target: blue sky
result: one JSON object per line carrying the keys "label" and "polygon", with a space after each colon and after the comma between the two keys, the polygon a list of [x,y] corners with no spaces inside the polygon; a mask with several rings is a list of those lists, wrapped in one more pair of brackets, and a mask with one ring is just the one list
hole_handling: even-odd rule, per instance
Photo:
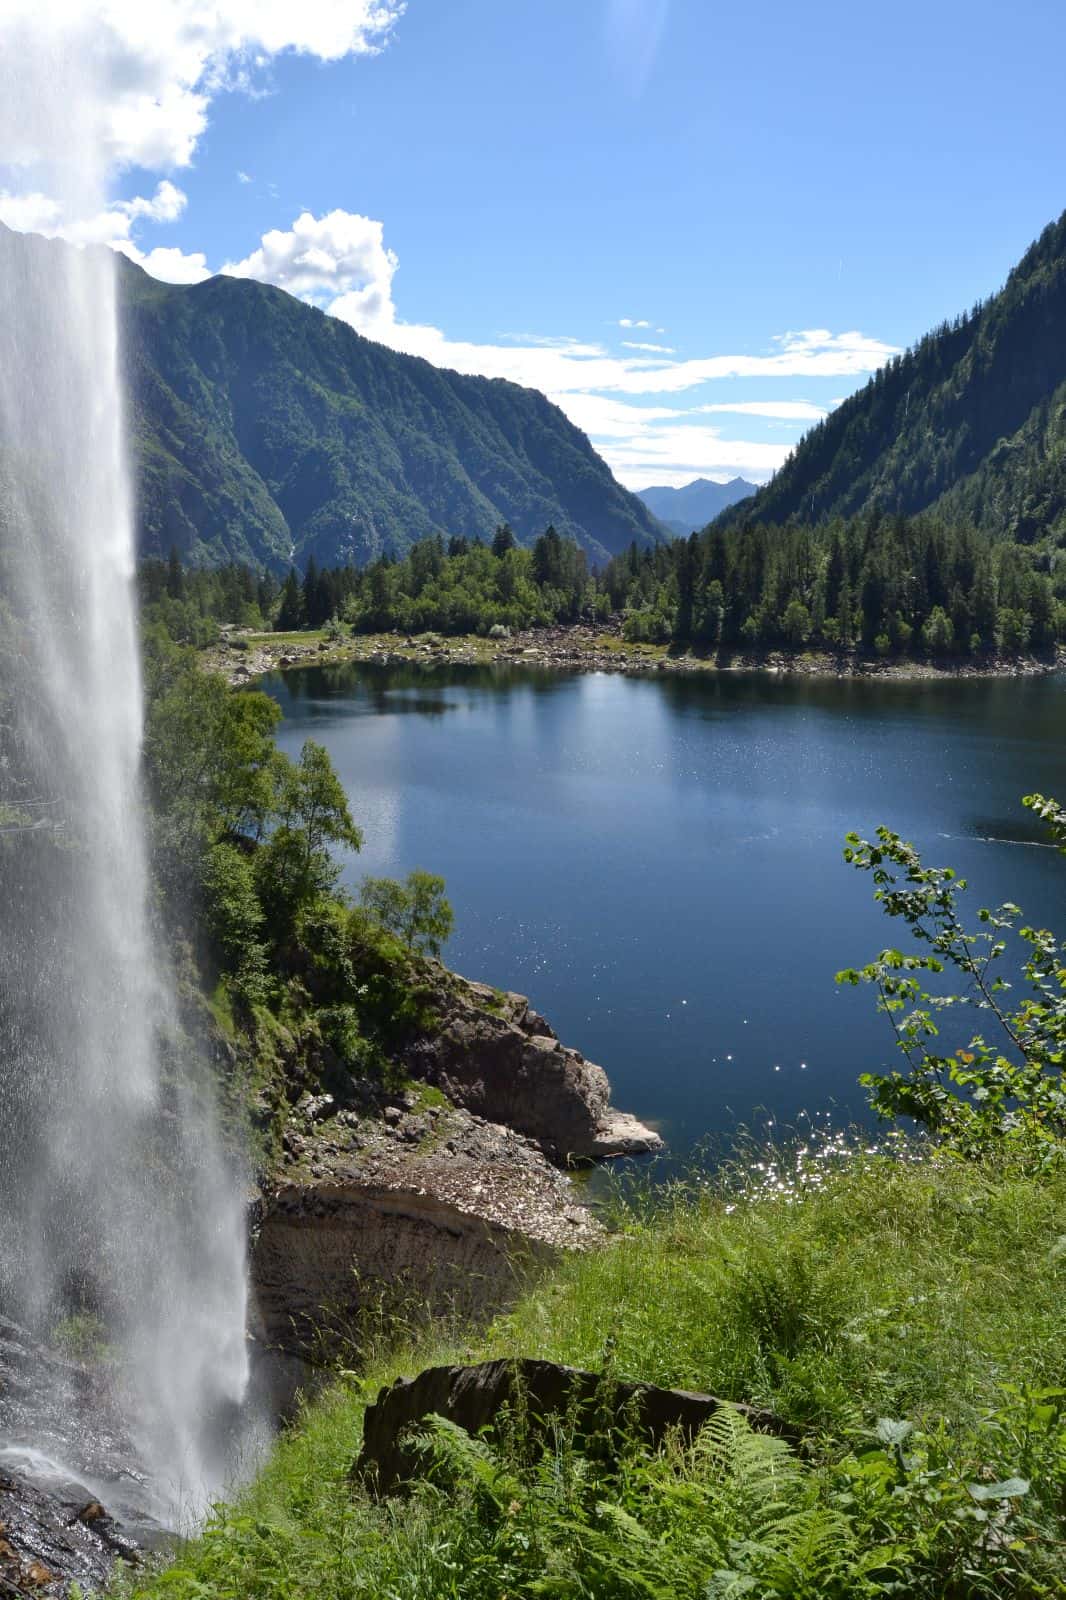
{"label": "blue sky", "polygon": [[809,423],[853,388],[890,352],[994,289],[1037,232],[1066,206],[1061,64],[1066,52],[1066,11],[1047,0],[1017,0],[1011,11],[976,0],[900,0],[888,8],[820,0],[719,5],[706,0],[409,0],[403,9],[384,0],[107,0],[77,7],[80,23],[98,30],[115,78],[102,91],[111,132],[113,204],[78,219],[56,203],[38,174],[6,172],[0,218],[76,237],[107,238],[161,275],[190,281],[223,268],[276,281],[389,343],[445,364],[536,384],[564,406],[631,487],[708,475],[765,478]]}

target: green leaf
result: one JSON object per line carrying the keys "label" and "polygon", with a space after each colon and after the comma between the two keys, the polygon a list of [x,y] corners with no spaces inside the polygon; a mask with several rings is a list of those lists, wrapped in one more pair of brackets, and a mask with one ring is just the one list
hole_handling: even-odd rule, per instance
{"label": "green leaf", "polygon": [[1024,1496],[1029,1492],[1030,1485],[1028,1480],[1017,1477],[1012,1478],[989,1484],[968,1484],[968,1490],[973,1499],[978,1502],[999,1501]]}
{"label": "green leaf", "polygon": [[884,1444],[892,1448],[899,1448],[910,1436],[914,1430],[913,1424],[904,1420],[885,1418],[880,1418],[877,1423],[875,1431],[877,1438]]}

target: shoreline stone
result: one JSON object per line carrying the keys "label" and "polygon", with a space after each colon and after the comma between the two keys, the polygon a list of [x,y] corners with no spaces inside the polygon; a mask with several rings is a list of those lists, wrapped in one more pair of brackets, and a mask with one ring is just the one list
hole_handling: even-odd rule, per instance
{"label": "shoreline stone", "polygon": [[415,1040],[402,1055],[403,1065],[415,1076],[439,1088],[454,1104],[536,1141],[550,1159],[559,1164],[660,1151],[664,1144],[658,1132],[610,1106],[610,1086],[606,1072],[575,1049],[563,1045],[547,1022],[521,994],[496,990],[437,968],[442,979],[439,1027]]}
{"label": "shoreline stone", "polygon": [[361,664],[389,667],[416,664],[426,669],[444,665],[509,665],[568,672],[616,673],[633,676],[737,673],[898,681],[939,681],[948,679],[1039,676],[1061,669],[1066,658],[1063,651],[1041,657],[993,658],[978,663],[969,658],[891,660],[842,650],[736,650],[715,655],[673,654],[661,647],[625,643],[618,622],[603,625],[571,624],[519,632],[502,641],[467,637],[443,639],[433,634],[433,643],[400,635],[357,635],[332,643],[311,638],[306,644],[273,644],[268,636],[259,636],[239,657],[226,638],[202,654],[209,670],[221,671],[234,686],[247,686],[268,673],[311,666]]}

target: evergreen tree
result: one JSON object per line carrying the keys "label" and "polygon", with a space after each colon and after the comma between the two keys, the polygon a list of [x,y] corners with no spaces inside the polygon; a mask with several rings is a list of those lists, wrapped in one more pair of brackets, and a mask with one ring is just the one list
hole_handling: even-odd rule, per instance
{"label": "evergreen tree", "polygon": [[304,598],[295,568],[291,568],[283,587],[280,606],[275,623],[275,630],[281,632],[298,631],[304,624]]}
{"label": "evergreen tree", "polygon": [[166,589],[170,599],[181,600],[185,598],[185,584],[183,567],[176,547],[172,546],[169,553]]}

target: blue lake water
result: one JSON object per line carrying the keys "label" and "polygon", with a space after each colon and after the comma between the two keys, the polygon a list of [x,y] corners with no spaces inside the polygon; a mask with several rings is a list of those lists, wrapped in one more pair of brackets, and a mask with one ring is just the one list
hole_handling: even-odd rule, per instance
{"label": "blue lake water", "polygon": [[873,906],[871,880],[842,864],[842,835],[885,823],[970,879],[972,906],[1016,899],[1030,918],[1066,927],[1066,860],[1048,848],[1019,798],[1036,788],[1066,801],[1066,683],[1063,678],[907,683],[739,676],[646,679],[495,668],[353,668],[297,671],[265,681],[286,713],[279,742],[293,754],[308,736],[327,745],[364,833],[364,850],[344,863],[353,888],[364,873],[401,876],[417,865],[444,874],[457,919],[445,959],[465,974],[527,993],[564,1039],[607,1067],[618,1104],[659,1126],[676,1150],[743,1125],[794,1124],[806,1114],[840,1124],[866,1115],[858,1073],[896,1064],[886,1019],[876,1016],[872,992],[837,988],[833,974],[906,937]]}

